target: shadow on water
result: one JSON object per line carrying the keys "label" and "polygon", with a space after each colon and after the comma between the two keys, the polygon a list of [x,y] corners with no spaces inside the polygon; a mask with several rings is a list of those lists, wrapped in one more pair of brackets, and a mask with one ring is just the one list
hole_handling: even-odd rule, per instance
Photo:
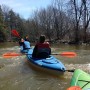
{"label": "shadow on water", "polygon": [[[70,85],[70,81],[73,74],[72,72],[65,72],[63,76],[57,77],[49,75],[46,73],[36,71],[30,67],[30,66],[27,61],[27,59],[25,55],[12,58],[6,59],[2,57],[2,53],[3,54],[6,52],[15,52],[19,53],[19,47],[17,46],[12,47],[11,45],[11,47],[3,48],[0,49],[0,90],[66,90]],[[53,46],[52,44],[52,53],[61,53],[67,51],[72,51],[77,53],[77,56],[73,58],[63,57],[65,56],[56,55],[55,57],[59,59],[65,65],[66,69],[71,70],[75,68],[75,69],[79,69],[78,68],[83,70],[89,73],[90,73],[90,48],[89,46],[85,47],[87,46],[76,46],[62,45],[58,46],[60,45]]]}

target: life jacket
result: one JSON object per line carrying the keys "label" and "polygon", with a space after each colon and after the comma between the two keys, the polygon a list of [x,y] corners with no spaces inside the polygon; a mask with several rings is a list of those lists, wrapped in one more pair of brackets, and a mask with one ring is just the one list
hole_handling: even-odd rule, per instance
{"label": "life jacket", "polygon": [[30,43],[28,41],[24,41],[25,47],[25,49],[30,49]]}
{"label": "life jacket", "polygon": [[40,58],[45,58],[49,57],[50,53],[51,55],[51,50],[48,42],[44,42],[46,43],[38,43],[37,46],[37,57]]}

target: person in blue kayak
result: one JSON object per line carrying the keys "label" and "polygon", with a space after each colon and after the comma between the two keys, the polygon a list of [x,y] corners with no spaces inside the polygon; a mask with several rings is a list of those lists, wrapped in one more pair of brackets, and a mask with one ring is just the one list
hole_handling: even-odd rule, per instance
{"label": "person in blue kayak", "polygon": [[27,41],[29,41],[29,39],[28,35],[27,35],[24,40]]}
{"label": "person in blue kayak", "polygon": [[39,42],[35,45],[32,55],[32,57],[37,58],[48,58],[51,53],[51,49],[49,43],[50,42],[45,42],[45,35],[41,35],[39,39]]}
{"label": "person in blue kayak", "polygon": [[27,35],[24,40],[25,48],[26,49],[30,49],[30,43]]}
{"label": "person in blue kayak", "polygon": [[19,43],[21,50],[20,50],[23,54],[23,52],[27,52],[28,49],[29,51],[30,47],[30,41],[29,43],[28,39],[25,39],[21,38],[21,41],[20,39]]}
{"label": "person in blue kayak", "polygon": [[25,48],[24,39],[22,37],[19,42],[20,48],[20,50],[22,53]]}

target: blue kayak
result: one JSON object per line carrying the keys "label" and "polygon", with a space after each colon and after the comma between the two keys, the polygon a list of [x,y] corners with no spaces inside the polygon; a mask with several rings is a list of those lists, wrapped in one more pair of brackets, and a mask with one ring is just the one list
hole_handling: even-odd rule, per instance
{"label": "blue kayak", "polygon": [[33,58],[32,55],[33,49],[30,49],[27,54],[27,58],[30,64],[30,66],[34,67],[35,68],[40,71],[43,70],[41,71],[47,72],[51,74],[59,75],[64,74],[65,70],[66,70],[65,67],[60,60],[56,59],[54,56],[50,55],[50,57],[45,59],[43,59]]}
{"label": "blue kayak", "polygon": [[20,46],[20,52],[22,53],[26,53],[30,50],[29,49],[23,50],[23,46]]}

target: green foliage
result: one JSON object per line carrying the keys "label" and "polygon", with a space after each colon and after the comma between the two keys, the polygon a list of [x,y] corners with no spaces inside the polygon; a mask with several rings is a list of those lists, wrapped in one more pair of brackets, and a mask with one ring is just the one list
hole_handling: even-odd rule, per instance
{"label": "green foliage", "polygon": [[3,13],[0,5],[0,42],[5,40],[5,29],[4,18]]}

